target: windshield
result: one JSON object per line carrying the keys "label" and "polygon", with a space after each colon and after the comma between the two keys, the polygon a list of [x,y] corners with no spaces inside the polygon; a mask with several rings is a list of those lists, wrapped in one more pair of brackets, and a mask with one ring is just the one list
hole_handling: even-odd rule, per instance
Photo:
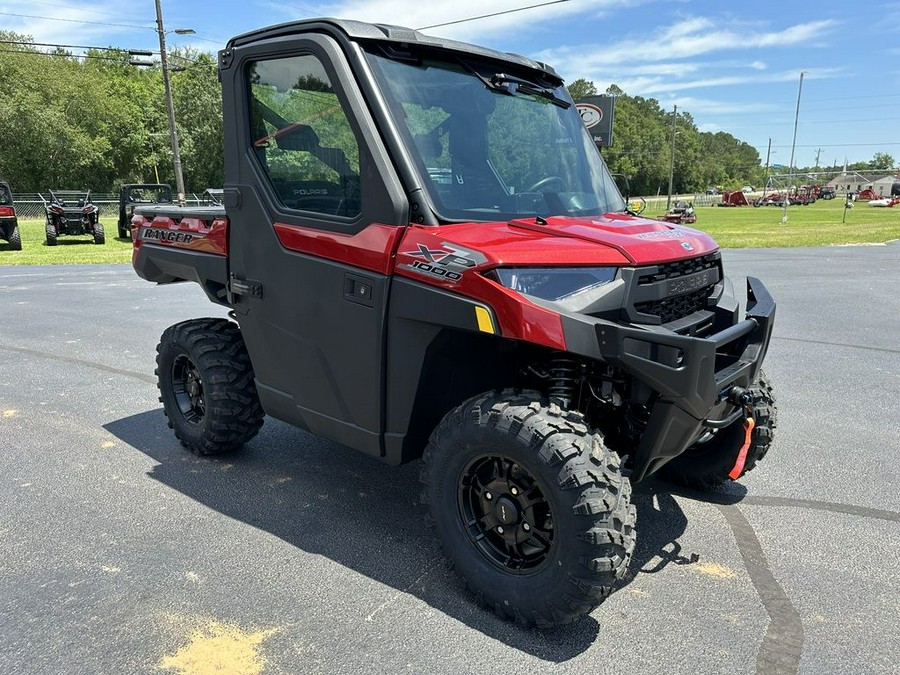
{"label": "windshield", "polygon": [[440,218],[452,221],[493,220],[555,215],[594,216],[625,209],[625,204],[608,171],[563,87],[549,87],[534,80],[533,74],[506,75],[491,66],[480,63],[394,60],[378,54],[369,54],[370,61],[412,155]]}

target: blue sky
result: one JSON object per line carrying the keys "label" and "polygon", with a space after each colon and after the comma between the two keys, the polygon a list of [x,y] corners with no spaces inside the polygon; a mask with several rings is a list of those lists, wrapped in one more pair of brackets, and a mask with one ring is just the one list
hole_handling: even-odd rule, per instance
{"label": "blue sky", "polygon": [[[601,90],[615,82],[629,94],[654,97],[665,107],[691,112],[701,131],[725,130],[757,147],[764,162],[769,137],[773,138],[771,163],[788,165],[800,71],[805,70],[795,164],[814,165],[818,148],[820,165],[870,159],[875,152],[887,152],[900,161],[900,1],[879,0],[863,5],[825,0],[816,3],[757,0],[752,3],[676,0],[564,0],[554,4],[492,18],[429,29],[425,32],[519,53],[551,63],[568,81],[581,77],[593,80]],[[170,35],[170,42],[215,52],[232,35],[270,24],[320,15],[421,27],[537,4],[540,0],[456,0],[447,3],[418,0],[346,0],[338,2],[275,0],[162,0],[167,30],[187,26],[198,32],[193,36]],[[128,3],[111,0],[0,0],[0,27],[31,35],[38,41],[145,48],[156,47],[154,0],[139,0]]]}

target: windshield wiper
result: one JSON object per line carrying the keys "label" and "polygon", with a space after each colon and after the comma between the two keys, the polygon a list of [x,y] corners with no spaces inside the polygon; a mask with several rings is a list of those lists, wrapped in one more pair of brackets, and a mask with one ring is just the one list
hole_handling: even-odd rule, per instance
{"label": "windshield wiper", "polygon": [[516,91],[520,91],[525,94],[537,96],[543,98],[560,107],[567,109],[571,106],[569,102],[556,96],[551,88],[543,87],[537,84],[518,77],[502,73],[495,74],[489,79],[480,73],[463,59],[457,59],[462,67],[481,81],[488,89],[508,95],[515,95],[508,85],[516,84]]}
{"label": "windshield wiper", "polygon": [[543,98],[560,107],[567,109],[572,105],[567,101],[556,96],[551,88],[541,86],[537,84],[518,77],[502,73],[497,73],[491,77],[490,82],[494,89],[502,89],[509,93],[513,93],[509,88],[510,83],[516,85],[516,90],[526,94],[533,95]]}

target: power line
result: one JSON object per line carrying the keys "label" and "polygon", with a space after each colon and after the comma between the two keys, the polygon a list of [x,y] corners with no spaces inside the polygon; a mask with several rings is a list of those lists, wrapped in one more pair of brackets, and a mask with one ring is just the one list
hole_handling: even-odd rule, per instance
{"label": "power line", "polygon": [[[86,45],[77,45],[57,43],[45,43],[9,40],[0,40],[0,44],[7,44],[23,46],[36,46],[51,47],[63,49],[82,49],[117,52],[124,54],[134,51],[150,52],[155,55],[160,54],[159,50],[137,50],[120,47],[106,47]],[[95,56],[72,54],[59,54],[37,50],[19,50],[3,49],[3,53],[17,53],[50,56],[60,56],[74,58],[100,58]],[[199,59],[183,55],[173,51],[169,56],[195,64],[190,67],[217,67],[217,63],[201,63]],[[107,60],[120,60],[103,57]]]}
{"label": "power line", "polygon": [[[891,117],[887,118],[866,118],[846,119],[824,120],[813,120],[805,121],[803,125],[824,124],[835,124],[865,122],[898,121],[900,117]],[[728,128],[758,127],[762,126],[771,127],[775,127],[782,125],[790,124],[790,120],[771,120],[767,122],[749,123],[729,124]]]}
{"label": "power line", "polygon": [[[830,143],[824,146],[827,148],[836,147],[848,147],[871,146],[893,146],[900,145],[900,142],[864,142],[860,143]],[[822,144],[816,143],[818,144],[804,145],[799,144],[795,147],[800,147],[815,148]],[[791,147],[790,145],[773,145],[772,147],[782,148]]]}
{"label": "power line", "polygon": [[221,40],[215,39],[211,39],[200,37],[201,34],[195,33],[194,38],[201,41],[217,45],[220,47],[224,46],[227,42],[227,39]]}
{"label": "power line", "polygon": [[[900,93],[893,94],[864,95],[852,96],[840,96],[840,100],[866,99],[875,98],[895,97],[900,96]],[[835,99],[833,98],[819,98],[807,99],[810,101],[832,101]]]}
{"label": "power line", "polygon": [[[72,10],[74,8],[70,4],[64,4],[49,2],[45,0],[30,0],[31,4],[36,4]],[[86,13],[95,14],[103,16],[109,16],[108,12],[80,7],[76,9],[81,13]],[[149,18],[147,22],[151,21]]]}
{"label": "power line", "polygon": [[425,30],[488,18],[510,14],[528,10],[536,8],[569,2],[571,0],[549,0],[549,1],[522,7],[485,14],[427,26],[417,28],[416,30]]}
{"label": "power line", "polygon": [[80,55],[66,54],[61,54],[31,50],[2,49],[0,53],[13,53],[42,56],[47,57],[67,58],[80,59],[78,58],[101,60],[122,63],[124,63],[122,59],[104,56],[84,54]]}
{"label": "power line", "polygon": [[[117,47],[105,47],[84,45],[80,45],[53,43],[47,43],[10,40],[0,40],[0,44],[13,44],[27,46],[38,46],[59,48],[72,49],[83,49],[103,51],[111,51],[127,53],[128,49]],[[144,51],[152,51],[150,50],[141,50]],[[157,51],[153,53],[159,53]]]}
{"label": "power line", "polygon": [[156,30],[152,26],[144,25],[115,23],[91,21],[52,17],[22,14],[6,12],[0,12],[0,15],[10,16],[22,18],[26,18],[56,21],[83,24],[98,25],[112,27],[123,27]]}

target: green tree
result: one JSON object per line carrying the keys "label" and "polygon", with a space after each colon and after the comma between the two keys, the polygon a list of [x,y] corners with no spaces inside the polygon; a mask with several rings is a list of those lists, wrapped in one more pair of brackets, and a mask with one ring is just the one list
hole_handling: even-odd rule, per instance
{"label": "green tree", "polygon": [[222,98],[221,86],[218,80],[217,62],[210,54],[175,51],[172,55],[186,64],[185,70],[174,74],[172,83],[178,123],[180,145],[185,183],[189,191],[200,192],[208,187],[220,187],[224,184]]}
{"label": "green tree", "polygon": [[577,101],[586,97],[596,95],[598,91],[594,83],[583,78],[580,78],[575,80],[566,87],[573,100]]}

